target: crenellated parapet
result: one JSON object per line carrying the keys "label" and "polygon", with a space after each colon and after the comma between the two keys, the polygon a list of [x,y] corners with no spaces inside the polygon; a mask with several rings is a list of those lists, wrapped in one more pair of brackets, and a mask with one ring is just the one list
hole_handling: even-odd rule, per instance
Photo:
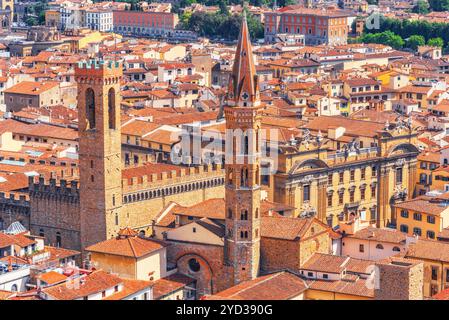
{"label": "crenellated parapet", "polygon": [[23,211],[23,208],[27,212],[30,206],[29,201],[29,197],[26,193],[20,192],[0,192],[0,208],[4,208],[6,207],[11,208],[15,208],[21,211]]}
{"label": "crenellated parapet", "polygon": [[78,182],[76,179],[70,180],[59,178],[51,178],[47,179],[43,177],[29,177],[29,197],[32,198],[47,199],[56,200],[73,203],[79,203],[79,191]]}
{"label": "crenellated parapet", "polygon": [[122,74],[122,66],[121,62],[117,61],[106,60],[98,59],[92,59],[90,60],[80,61],[75,68],[75,78],[78,83],[97,84],[106,85],[120,83],[122,76],[118,76]]}

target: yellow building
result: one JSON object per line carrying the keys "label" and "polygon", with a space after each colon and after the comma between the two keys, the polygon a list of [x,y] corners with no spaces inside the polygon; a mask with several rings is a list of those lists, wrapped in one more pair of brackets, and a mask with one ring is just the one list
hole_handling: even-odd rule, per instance
{"label": "yellow building", "polygon": [[416,243],[410,244],[406,257],[419,260],[424,262],[424,297],[430,297],[443,290],[449,287],[449,243],[440,241],[422,240],[418,240]]}
{"label": "yellow building", "polygon": [[277,171],[274,175],[262,179],[262,186],[267,189],[271,201],[282,203],[298,208],[294,214],[302,216],[316,215],[318,219],[330,225],[336,225],[338,221],[347,220],[350,215],[360,216],[364,220],[369,220],[381,227],[395,223],[395,216],[391,205],[399,200],[412,197],[416,182],[416,159],[418,151],[414,144],[416,140],[416,132],[400,123],[386,126],[379,122],[348,119],[343,117],[331,117],[323,116],[309,122],[303,129],[302,137],[291,141],[289,145],[281,146],[277,166]]}
{"label": "yellow building", "polygon": [[444,190],[444,188],[439,189],[435,186],[441,187],[441,180],[437,180],[435,184],[434,181],[433,172],[439,168],[440,162],[440,152],[427,151],[420,154],[417,158],[418,162],[417,169],[417,182],[415,192],[416,195],[422,195],[429,191],[434,190]]}
{"label": "yellow building", "polygon": [[89,254],[89,264],[96,269],[101,269],[117,275],[123,278],[137,280],[154,281],[153,292],[155,300],[185,300],[195,298],[195,280],[191,278],[178,273],[176,268],[171,268],[167,266],[167,252],[166,248],[168,244],[156,240],[138,236],[136,231],[129,228],[125,228],[119,231],[118,236],[95,244],[85,249]]}
{"label": "yellow building", "polygon": [[436,239],[436,236],[445,228],[449,226],[449,203],[447,194],[443,194],[442,196],[430,198],[430,197],[423,196],[396,204],[395,206],[397,221],[397,229],[411,236],[414,235],[429,239]]}
{"label": "yellow building", "polygon": [[432,179],[431,177],[432,185],[432,190],[436,190],[449,191],[449,167],[445,166],[443,167],[439,167],[432,172]]}
{"label": "yellow building", "polygon": [[45,25],[51,27],[59,27],[60,19],[60,12],[57,10],[46,10],[45,13]]}

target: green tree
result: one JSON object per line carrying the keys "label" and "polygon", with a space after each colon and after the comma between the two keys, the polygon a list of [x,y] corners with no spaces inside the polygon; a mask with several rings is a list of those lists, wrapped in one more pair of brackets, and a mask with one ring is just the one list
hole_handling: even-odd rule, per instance
{"label": "green tree", "polygon": [[429,3],[425,0],[418,0],[418,1],[413,8],[413,10],[412,10],[414,13],[425,14],[429,13],[429,9],[430,7]]}
{"label": "green tree", "polygon": [[229,15],[229,11],[227,7],[227,1],[225,0],[221,0],[219,4],[219,7],[220,11],[219,9],[220,14],[226,15],[227,16]]}
{"label": "green tree", "polygon": [[407,47],[413,50],[417,50],[418,47],[426,44],[425,38],[423,36],[419,35],[413,35],[407,39],[406,42]]}
{"label": "green tree", "polygon": [[33,26],[38,25],[38,19],[36,17],[32,16],[28,16],[27,18],[26,16],[25,23],[29,26]]}
{"label": "green tree", "polygon": [[444,47],[444,40],[442,38],[438,37],[437,38],[433,38],[429,39],[427,43],[429,46],[440,47]]}
{"label": "green tree", "polygon": [[428,0],[430,7],[433,11],[445,11],[449,10],[449,0]]}

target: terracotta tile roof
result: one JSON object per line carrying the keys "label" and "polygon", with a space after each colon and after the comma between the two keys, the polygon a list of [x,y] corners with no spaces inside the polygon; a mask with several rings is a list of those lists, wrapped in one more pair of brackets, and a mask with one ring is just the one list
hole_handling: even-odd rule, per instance
{"label": "terracotta tile roof", "polygon": [[407,236],[403,233],[395,229],[381,228],[368,227],[360,230],[353,234],[346,237],[350,238],[375,241],[381,242],[385,242],[399,244],[405,243]]}
{"label": "terracotta tile roof", "polygon": [[449,207],[443,206],[437,202],[432,202],[429,197],[422,196],[417,198],[409,200],[395,204],[396,209],[397,208],[415,211],[429,214],[434,215],[439,215]]}
{"label": "terracotta tile roof", "polygon": [[123,285],[123,286],[122,290],[109,296],[102,300],[121,300],[126,298],[136,293],[145,289],[153,286],[154,282],[150,281],[139,280],[131,279],[122,279]]}
{"label": "terracotta tile roof", "polygon": [[365,279],[356,278],[351,276],[351,277],[337,281],[318,280],[306,281],[310,289],[332,292],[343,294],[353,295],[370,298],[374,298],[374,289],[371,288],[371,286],[368,286]]}
{"label": "terracotta tile roof", "polygon": [[449,261],[449,243],[440,241],[436,241],[420,239],[416,242],[418,243],[413,243],[409,245],[407,252],[405,256],[407,258],[424,259],[429,260],[440,261],[448,263]]}
{"label": "terracotta tile roof", "polygon": [[85,279],[81,281],[79,286],[69,286],[65,283],[59,284],[51,287],[45,288],[41,291],[57,300],[70,300],[79,299],[84,297],[90,295],[104,291],[122,283],[124,281],[116,276],[105,272],[101,270],[98,270],[88,275],[82,276]]}
{"label": "terracotta tile roof", "polygon": [[[223,291],[217,293],[215,296],[228,299],[249,300],[286,300],[294,298],[304,292],[307,288],[306,282],[298,276],[292,273],[285,271],[275,273],[259,277],[251,281],[246,281]],[[210,299],[210,297],[206,297],[206,299]]]}
{"label": "terracotta tile roof", "polygon": [[437,152],[427,151],[419,154],[417,158],[420,161],[425,161],[429,162],[438,163],[439,165],[440,159],[440,152]]}
{"label": "terracotta tile roof", "polygon": [[121,133],[125,135],[130,135],[142,137],[142,136],[151,132],[159,127],[160,127],[160,125],[148,121],[138,120],[133,120],[121,126]]}
{"label": "terracotta tile roof", "polygon": [[433,299],[440,300],[449,300],[449,288],[444,290],[443,290],[436,294],[437,295],[432,296]]}
{"label": "terracotta tile roof", "polygon": [[79,253],[81,252],[77,251],[58,247],[46,246],[45,246],[44,250],[50,253],[50,257],[49,260],[52,261],[59,261],[66,258],[71,257],[75,257],[81,254]]}
{"label": "terracotta tile roof", "polygon": [[68,128],[50,125],[42,123],[34,124],[29,124],[14,120],[9,119],[4,121],[0,121],[0,132],[11,132],[15,134],[42,137],[56,138],[66,140],[72,140],[74,141],[78,139],[78,131],[70,128]]}
{"label": "terracotta tile roof", "polygon": [[307,124],[303,127],[316,131],[320,130],[323,132],[327,132],[330,127],[343,127],[346,129],[344,134],[354,136],[375,137],[377,134],[377,132],[384,129],[385,124],[377,122],[349,119],[344,117],[338,116],[322,116],[312,120]]}
{"label": "terracotta tile roof", "polygon": [[146,238],[142,238],[137,236],[117,236],[117,237],[100,242],[90,246],[86,248],[87,251],[94,252],[123,256],[129,257],[138,258],[142,257],[166,247],[166,244],[160,241],[155,240]]}
{"label": "terracotta tile roof", "polygon": [[27,237],[23,234],[21,234],[11,235],[0,232],[0,248],[4,248],[11,245],[15,245],[19,246],[23,248],[31,245],[37,242]]}
{"label": "terracotta tile roof", "polygon": [[214,199],[209,199],[189,207],[177,206],[172,210],[174,215],[178,215],[198,217],[202,218],[206,217],[210,219],[214,219],[225,220],[225,198],[212,198]]}
{"label": "terracotta tile roof", "polygon": [[158,300],[169,294],[181,289],[195,282],[195,280],[185,275],[178,273],[169,276],[155,281],[153,288],[153,295],[155,300]]}
{"label": "terracotta tile roof", "polygon": [[123,285],[122,290],[107,297],[103,300],[120,300],[152,286],[154,282],[140,280],[122,279],[114,275],[105,272],[101,270],[99,270],[87,275],[83,276],[79,286],[69,286],[65,283],[59,284],[51,287],[45,288],[41,291],[57,300],[71,300],[78,299],[97,293],[105,291],[121,284]]}
{"label": "terracotta tile roof", "polygon": [[4,248],[9,247],[15,244],[15,243],[14,239],[10,236],[0,232],[0,248]]}
{"label": "terracotta tile roof", "polygon": [[160,144],[171,145],[179,141],[180,139],[179,137],[180,133],[178,132],[166,130],[159,129],[152,133],[147,135],[142,140],[158,143]]}
{"label": "terracotta tile roof", "polygon": [[188,124],[196,122],[204,121],[208,121],[215,120],[218,114],[218,111],[209,111],[207,112],[196,112],[188,114],[172,115],[165,117],[154,119],[155,124],[156,123],[168,125],[173,125]]}
{"label": "terracotta tile roof", "polygon": [[314,218],[297,218],[277,217],[263,216],[261,219],[261,236],[263,237],[280,239],[291,240],[295,240],[301,238],[314,221]]}
{"label": "terracotta tile roof", "polygon": [[340,256],[318,253],[314,253],[301,267],[301,269],[306,270],[323,272],[334,273],[340,274],[345,268],[350,258],[345,256]]}
{"label": "terracotta tile roof", "polygon": [[20,94],[29,95],[40,95],[40,94],[49,90],[55,87],[59,86],[59,82],[39,82],[23,81],[5,90],[4,93]]}
{"label": "terracotta tile roof", "polygon": [[37,278],[49,285],[53,285],[58,283],[63,282],[67,280],[67,276],[66,276],[55,271],[50,271],[42,274],[37,277]]}

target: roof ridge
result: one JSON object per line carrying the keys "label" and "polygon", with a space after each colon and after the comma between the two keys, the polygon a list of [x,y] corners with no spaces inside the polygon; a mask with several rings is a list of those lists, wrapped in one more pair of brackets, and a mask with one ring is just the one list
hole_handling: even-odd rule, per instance
{"label": "roof ridge", "polygon": [[[278,276],[285,271],[280,271],[282,272],[275,273],[268,275],[266,275],[267,278],[256,282],[249,286],[247,286],[239,290],[231,295],[230,296],[238,295],[240,293],[251,288],[253,288],[258,285],[274,278]],[[249,283],[252,280],[248,280]],[[241,283],[244,284],[245,282]],[[258,278],[254,279],[257,280],[257,279]]]}
{"label": "roof ridge", "polygon": [[135,257],[138,257],[137,253],[132,243],[131,239],[135,237],[128,237],[127,239],[133,253]]}

